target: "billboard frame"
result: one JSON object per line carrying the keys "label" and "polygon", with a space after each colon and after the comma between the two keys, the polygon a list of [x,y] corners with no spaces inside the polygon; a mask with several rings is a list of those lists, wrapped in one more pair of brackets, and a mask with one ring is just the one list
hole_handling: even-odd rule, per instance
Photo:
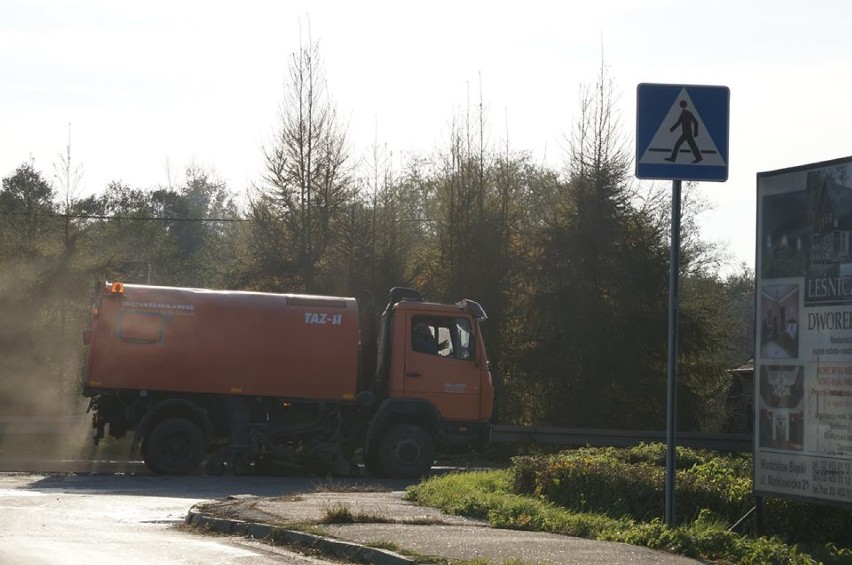
{"label": "billboard frame", "polygon": [[771,496],[846,508],[852,507],[852,156],[758,173],[756,190],[755,263],[754,447],[753,491],[757,497]]}

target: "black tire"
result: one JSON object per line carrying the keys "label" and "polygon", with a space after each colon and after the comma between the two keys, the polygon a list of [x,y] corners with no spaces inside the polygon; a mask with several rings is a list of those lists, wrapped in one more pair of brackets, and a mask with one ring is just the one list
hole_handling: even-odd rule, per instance
{"label": "black tire", "polygon": [[205,449],[204,434],[197,424],[183,418],[170,418],[159,422],[148,435],[144,443],[143,454],[146,465],[154,472],[159,474],[184,475],[192,472],[198,469],[203,458]]}
{"label": "black tire", "polygon": [[417,478],[426,474],[432,466],[435,454],[435,443],[433,437],[421,427],[416,425],[403,424],[392,427],[381,437],[378,446],[378,462],[382,470],[387,476],[395,478]]}

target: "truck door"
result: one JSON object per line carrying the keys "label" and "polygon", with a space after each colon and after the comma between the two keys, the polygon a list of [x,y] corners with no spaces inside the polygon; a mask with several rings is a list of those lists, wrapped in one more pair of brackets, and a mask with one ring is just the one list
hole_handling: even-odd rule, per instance
{"label": "truck door", "polygon": [[409,320],[408,335],[406,348],[403,396],[409,398],[422,398],[432,403],[446,420],[477,420],[480,416],[481,370],[475,358],[476,350],[476,339],[472,332],[470,319],[464,316],[413,315]]}

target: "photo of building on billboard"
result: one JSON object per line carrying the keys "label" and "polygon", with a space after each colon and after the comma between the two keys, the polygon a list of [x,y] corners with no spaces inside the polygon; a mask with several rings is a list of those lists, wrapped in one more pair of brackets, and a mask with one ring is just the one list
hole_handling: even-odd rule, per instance
{"label": "photo of building on billboard", "polygon": [[762,198],[761,206],[765,213],[765,220],[762,225],[761,234],[762,255],[761,272],[763,279],[774,279],[804,276],[807,268],[807,256],[810,227],[807,220],[807,199],[804,190],[768,195]]}
{"label": "photo of building on billboard", "polygon": [[805,418],[804,397],[804,374],[802,366],[775,366],[761,366],[759,383],[760,391],[759,428],[760,432],[759,441],[760,446],[778,449],[801,451],[803,447]]}
{"label": "photo of building on billboard", "polygon": [[848,177],[849,169],[846,165],[810,171],[807,175],[808,219],[811,230],[808,245],[807,287],[806,304],[836,304],[852,301],[852,180]]}
{"label": "photo of building on billboard", "polygon": [[799,285],[789,284],[787,285],[766,285],[761,290],[761,301],[760,354],[761,358],[778,359],[798,358],[799,346]]}

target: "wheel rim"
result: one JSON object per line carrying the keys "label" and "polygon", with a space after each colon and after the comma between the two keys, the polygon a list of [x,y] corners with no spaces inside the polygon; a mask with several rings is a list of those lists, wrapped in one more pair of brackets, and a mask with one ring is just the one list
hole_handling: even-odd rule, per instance
{"label": "wheel rim", "polygon": [[397,460],[404,465],[413,465],[418,463],[422,454],[422,448],[418,442],[410,438],[403,438],[394,445],[394,453]]}
{"label": "wheel rim", "polygon": [[143,447],[146,463],[154,472],[168,474],[186,474],[196,469],[201,461],[203,445],[203,438],[198,427],[189,422],[177,420],[168,420],[161,423],[155,428]]}
{"label": "wheel rim", "polygon": [[190,456],[191,448],[191,443],[185,435],[181,434],[172,434],[164,443],[163,455],[170,462],[178,462],[186,460]]}

